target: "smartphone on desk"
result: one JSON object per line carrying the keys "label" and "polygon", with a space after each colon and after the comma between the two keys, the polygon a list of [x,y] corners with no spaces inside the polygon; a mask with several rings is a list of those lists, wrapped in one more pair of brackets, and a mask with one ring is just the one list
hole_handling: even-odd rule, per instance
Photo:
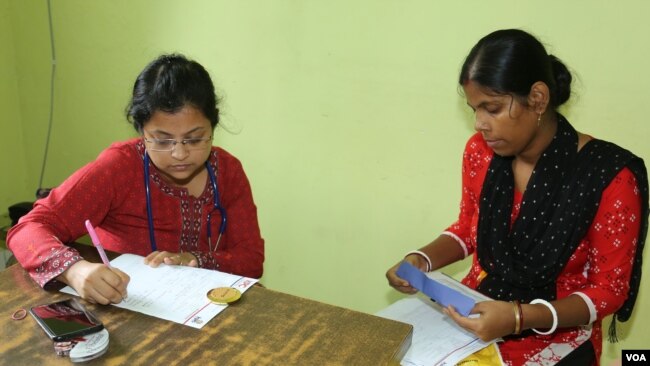
{"label": "smartphone on desk", "polygon": [[65,300],[53,303],[36,306],[30,309],[30,313],[52,341],[64,341],[100,331],[104,328],[102,323],[98,320],[96,316],[86,309],[84,305],[75,298]]}

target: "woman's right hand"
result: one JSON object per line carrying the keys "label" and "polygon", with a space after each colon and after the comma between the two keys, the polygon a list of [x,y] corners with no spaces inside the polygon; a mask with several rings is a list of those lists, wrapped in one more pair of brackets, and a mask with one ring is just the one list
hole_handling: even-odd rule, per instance
{"label": "woman's right hand", "polygon": [[92,263],[85,260],[81,260],[73,264],[65,271],[56,278],[72,287],[83,299],[93,303],[97,303],[106,305],[112,303],[119,303],[127,297],[127,288],[130,278],[127,274],[116,268],[97,263]]}
{"label": "woman's right hand", "polygon": [[403,293],[412,294],[416,293],[418,290],[412,287],[409,282],[405,280],[398,276],[396,272],[399,267],[403,262],[407,262],[414,266],[422,271],[426,271],[427,264],[425,260],[420,256],[416,254],[410,254],[396,264],[392,267],[386,272],[386,277],[390,286]]}

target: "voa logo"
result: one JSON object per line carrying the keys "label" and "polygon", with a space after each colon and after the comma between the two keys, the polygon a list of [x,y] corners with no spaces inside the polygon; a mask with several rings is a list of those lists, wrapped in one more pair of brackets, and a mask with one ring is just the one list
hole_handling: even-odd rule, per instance
{"label": "voa logo", "polygon": [[649,365],[648,360],[650,360],[650,350],[622,350],[622,365]]}
{"label": "voa logo", "polygon": [[640,361],[646,361],[645,355],[643,354],[639,354],[633,353],[635,354],[627,354],[626,356],[626,360],[629,361],[639,362]]}

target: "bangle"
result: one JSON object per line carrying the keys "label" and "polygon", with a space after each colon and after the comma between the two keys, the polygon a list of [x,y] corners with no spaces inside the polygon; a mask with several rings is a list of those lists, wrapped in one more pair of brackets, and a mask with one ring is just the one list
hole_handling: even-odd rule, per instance
{"label": "bangle", "polygon": [[414,254],[418,255],[422,257],[426,260],[427,264],[427,267],[426,272],[430,272],[432,269],[432,263],[429,257],[423,252],[419,250],[414,250],[407,253],[406,253],[405,257],[407,257],[409,255]]}
{"label": "bangle", "polygon": [[524,329],[524,316],[522,307],[521,303],[517,301],[516,303],[520,314],[520,321],[519,326],[520,334]]}
{"label": "bangle", "polygon": [[515,318],[515,326],[513,334],[518,335],[521,333],[521,323],[522,318],[521,317],[521,310],[519,302],[515,300],[516,301],[512,301]]}
{"label": "bangle", "polygon": [[552,333],[557,329],[558,325],[558,316],[556,311],[552,304],[545,300],[541,299],[535,299],[530,302],[531,306],[533,304],[541,304],[547,307],[551,312],[553,320],[553,323],[551,327],[548,331],[544,332],[539,331],[533,328],[532,330],[537,333],[541,335],[548,335]]}

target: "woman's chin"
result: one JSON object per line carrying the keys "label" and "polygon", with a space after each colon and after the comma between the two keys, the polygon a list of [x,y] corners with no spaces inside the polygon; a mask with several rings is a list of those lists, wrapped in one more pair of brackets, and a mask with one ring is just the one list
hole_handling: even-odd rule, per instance
{"label": "woman's chin", "polygon": [[168,183],[178,186],[184,186],[190,183],[192,179],[197,173],[194,171],[165,171],[162,175]]}

